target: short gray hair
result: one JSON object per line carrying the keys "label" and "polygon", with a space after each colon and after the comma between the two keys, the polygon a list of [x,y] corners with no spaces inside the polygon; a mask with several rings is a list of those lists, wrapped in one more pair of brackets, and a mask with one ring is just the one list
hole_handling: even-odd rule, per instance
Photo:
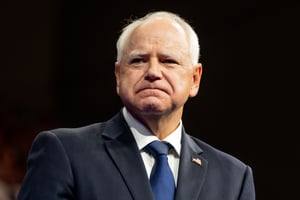
{"label": "short gray hair", "polygon": [[117,46],[117,62],[121,62],[120,61],[123,55],[123,53],[126,43],[130,36],[136,28],[144,22],[147,21],[154,19],[160,18],[164,18],[169,19],[176,22],[177,23],[183,28],[187,35],[190,49],[190,54],[191,60],[193,65],[196,65],[198,63],[200,56],[200,48],[199,41],[198,37],[196,33],[189,23],[183,19],[183,18],[176,14],[166,11],[155,11],[157,12],[153,12],[149,13],[143,17],[129,21],[131,22],[123,28],[121,33],[117,41],[116,48]]}

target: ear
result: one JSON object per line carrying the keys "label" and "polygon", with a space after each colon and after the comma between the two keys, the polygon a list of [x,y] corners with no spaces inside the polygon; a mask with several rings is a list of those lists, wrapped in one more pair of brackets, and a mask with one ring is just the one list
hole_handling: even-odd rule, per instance
{"label": "ear", "polygon": [[119,89],[120,75],[120,65],[117,61],[115,64],[115,71],[114,72],[116,80],[116,89],[118,95],[119,93]]}
{"label": "ear", "polygon": [[202,65],[203,64],[199,63],[195,66],[194,66],[192,85],[190,92],[190,95],[188,96],[192,97],[196,96],[198,92],[200,85],[201,78],[202,74]]}

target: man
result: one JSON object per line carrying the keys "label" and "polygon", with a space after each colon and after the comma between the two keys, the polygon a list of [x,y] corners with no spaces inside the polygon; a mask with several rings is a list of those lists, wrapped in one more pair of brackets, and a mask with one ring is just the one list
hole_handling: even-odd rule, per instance
{"label": "man", "polygon": [[168,12],[154,12],[133,22],[124,28],[117,43],[118,56],[115,66],[116,86],[117,92],[125,107],[111,119],[107,121],[75,129],[58,129],[44,132],[38,135],[33,144],[28,160],[28,169],[18,196],[18,200],[60,200],[64,199],[89,200],[105,199],[110,200],[152,200],[156,194],[152,191],[150,182],[152,169],[157,163],[147,149],[148,144],[156,140],[167,142],[172,147],[168,155],[168,160],[171,170],[176,192],[171,199],[182,200],[202,199],[207,200],[254,200],[255,196],[252,172],[250,167],[233,157],[214,148],[198,139],[187,134],[183,127],[182,117],[184,105],[190,97],[194,97],[198,93],[202,71],[202,65],[198,63],[199,53],[198,38],[191,26],[178,16]]}

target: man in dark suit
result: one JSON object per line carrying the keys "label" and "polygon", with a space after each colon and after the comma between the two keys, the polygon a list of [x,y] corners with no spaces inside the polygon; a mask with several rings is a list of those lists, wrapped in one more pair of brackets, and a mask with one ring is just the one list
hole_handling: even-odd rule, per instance
{"label": "man in dark suit", "polygon": [[156,165],[156,161],[147,149],[148,144],[155,140],[167,142],[171,147],[167,156],[175,185],[175,196],[171,199],[182,200],[255,200],[255,192],[252,172],[250,167],[232,156],[220,151],[185,132],[182,121],[183,107],[187,100],[198,93],[202,71],[202,66],[199,62],[199,50],[198,37],[190,25],[177,15],[167,12],[154,12],[132,22],[125,27],[117,43],[118,56],[115,66],[115,71],[117,91],[124,105],[120,112],[107,121],[78,128],[63,128],[43,132],[38,135],[33,143],[28,159],[28,168],[18,196],[18,200],[125,200],[133,199],[138,200],[153,200],[155,195],[152,191],[150,181],[152,168]]}

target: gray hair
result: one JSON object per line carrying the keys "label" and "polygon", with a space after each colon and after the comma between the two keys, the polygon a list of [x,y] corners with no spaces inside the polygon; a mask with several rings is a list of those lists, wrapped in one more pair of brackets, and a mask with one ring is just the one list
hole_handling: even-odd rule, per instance
{"label": "gray hair", "polygon": [[166,18],[171,20],[177,23],[183,28],[187,35],[190,49],[190,54],[191,60],[193,65],[196,65],[198,63],[200,56],[200,48],[199,41],[198,37],[196,33],[189,23],[188,23],[182,18],[178,15],[170,12],[164,11],[159,11],[155,12],[149,13],[147,15],[141,18],[133,20],[127,25],[123,28],[120,36],[119,37],[116,45],[117,49],[117,62],[121,62],[120,61],[123,55],[123,53],[126,43],[130,36],[137,27],[143,23],[150,20],[161,18]]}

